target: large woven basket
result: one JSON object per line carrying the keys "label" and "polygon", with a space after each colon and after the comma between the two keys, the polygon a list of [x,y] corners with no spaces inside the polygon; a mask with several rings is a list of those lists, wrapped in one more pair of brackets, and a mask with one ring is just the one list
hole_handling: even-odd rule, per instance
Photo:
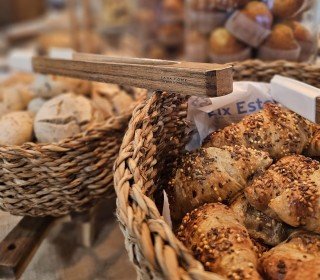
{"label": "large woven basket", "polygon": [[[178,240],[169,226],[164,221],[158,209],[161,209],[161,193],[174,167],[178,155],[182,153],[188,138],[186,132],[187,98],[173,94],[157,92],[147,101],[136,108],[123,141],[118,158],[115,164],[115,187],[117,195],[117,215],[123,232],[125,236],[127,250],[132,261],[135,265],[140,278],[145,279],[215,279],[213,274],[204,271],[203,267]],[[235,80],[248,80],[269,81],[276,74],[280,74],[295,78],[320,88],[320,67],[292,63],[281,61],[269,63],[265,63],[258,61],[248,61],[235,65]]]}
{"label": "large woven basket", "polygon": [[20,146],[0,146],[0,209],[15,215],[42,216],[61,216],[73,212],[80,212],[88,209],[95,203],[98,198],[114,196],[113,179],[113,165],[116,158],[134,106],[146,98],[146,94],[142,94],[133,102],[131,109],[126,107],[126,114],[111,118],[82,133],[54,144],[47,144],[27,143]]}

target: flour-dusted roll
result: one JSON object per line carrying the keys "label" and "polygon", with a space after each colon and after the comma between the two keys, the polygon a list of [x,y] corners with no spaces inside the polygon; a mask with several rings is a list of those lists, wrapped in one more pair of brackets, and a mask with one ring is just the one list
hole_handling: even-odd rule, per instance
{"label": "flour-dusted roll", "polygon": [[280,160],[269,168],[262,176],[255,178],[251,184],[245,190],[245,195],[251,205],[269,216],[284,222],[294,227],[301,227],[310,231],[320,233],[320,165],[318,161],[299,155],[285,157]]}
{"label": "flour-dusted roll", "polygon": [[35,80],[31,86],[33,92],[35,97],[38,97],[48,99],[52,98],[59,95],[63,93],[72,92],[76,94],[89,94],[91,89],[91,82],[67,77],[55,76],[48,76],[38,75]]}
{"label": "flour-dusted roll", "polygon": [[204,264],[206,270],[212,271],[229,279],[262,279],[257,271],[257,253],[246,229],[240,222],[235,213],[228,207],[219,203],[213,203],[211,204],[206,204],[194,210],[185,216],[179,229],[177,234],[179,239],[183,242],[185,246],[191,250],[196,258]]}
{"label": "flour-dusted roll", "polygon": [[320,279],[320,236],[315,234],[304,232],[297,232],[286,242],[279,245],[264,253],[260,261],[259,267],[265,279],[276,280],[313,280]]}
{"label": "flour-dusted roll", "polygon": [[236,124],[231,125],[215,132],[208,136],[204,144],[205,147],[221,147],[225,145],[241,145],[268,152],[272,158],[279,159],[287,155],[296,154],[300,154],[305,150],[307,151],[316,128],[316,126],[297,114],[289,110],[274,104],[269,103],[265,105],[263,110],[254,114],[246,116],[243,120]]}
{"label": "flour-dusted roll", "polygon": [[0,118],[0,145],[20,145],[26,142],[32,141],[33,135],[33,114],[29,112],[23,111],[19,111],[13,112],[7,114]]}
{"label": "flour-dusted roll", "polygon": [[227,147],[219,148],[204,148],[184,156],[168,185],[167,189],[171,210],[171,214],[174,221],[179,221],[188,212],[205,203],[212,202],[224,202],[228,203],[235,195],[246,187],[249,179],[256,174],[264,171],[271,165],[272,161],[266,153],[252,149],[239,146]]}
{"label": "flour-dusted roll", "polygon": [[236,213],[241,220],[243,224],[247,229],[251,237],[264,243],[271,246],[275,246],[284,241],[289,235],[292,228],[282,222],[278,221],[259,211],[252,207],[247,200],[243,194],[241,194],[233,201],[230,207]]}
{"label": "flour-dusted roll", "polygon": [[71,137],[85,130],[95,119],[95,113],[90,101],[90,100],[85,97],[73,94],[72,92],[67,94],[62,94],[48,101],[42,105],[35,118],[35,133],[36,137],[39,142],[46,142],[50,143],[57,142],[66,138]]}

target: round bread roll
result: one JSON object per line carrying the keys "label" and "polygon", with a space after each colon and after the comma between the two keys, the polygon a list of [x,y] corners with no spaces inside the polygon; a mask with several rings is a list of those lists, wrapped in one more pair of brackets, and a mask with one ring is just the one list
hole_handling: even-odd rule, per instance
{"label": "round bread roll", "polygon": [[256,1],[251,1],[253,2],[249,2],[241,12],[243,13],[249,18],[261,26],[265,28],[270,29],[272,25],[273,20],[273,16],[269,9],[267,5],[262,2]]}
{"label": "round bread roll", "polygon": [[227,29],[223,28],[217,28],[211,33],[210,40],[210,49],[213,53],[218,54],[234,54],[242,51],[247,48],[246,45],[245,45],[235,38]]}
{"label": "round bread roll", "polygon": [[31,99],[32,98],[31,91],[29,91],[27,86],[20,84],[21,85],[17,85],[14,87],[5,87],[1,88],[0,93],[0,116],[2,116],[7,113],[14,111],[18,111],[23,110],[27,108],[28,103]]}
{"label": "round bread roll", "polygon": [[39,97],[43,98],[48,99],[52,98],[63,93],[72,92],[79,94],[88,94],[91,89],[91,82],[87,81],[76,79],[66,77],[52,76],[48,76],[38,75],[35,80],[31,87],[35,97]]}
{"label": "round bread roll", "polygon": [[35,122],[35,133],[36,137],[39,142],[47,142],[49,143],[58,142],[69,137],[71,137],[83,131],[94,121],[94,112],[90,100],[82,96],[78,96],[72,93],[68,93],[57,96],[43,104],[43,105],[36,115]]}
{"label": "round bread roll", "polygon": [[36,114],[40,109],[46,101],[45,99],[41,98],[34,98],[28,105],[28,111],[32,112]]}
{"label": "round bread roll", "polygon": [[294,16],[299,10],[302,6],[306,0],[274,0],[272,11],[275,16],[281,18],[288,18]]}
{"label": "round bread roll", "polygon": [[33,132],[33,114],[29,112],[21,111],[17,112],[12,112],[5,115],[0,119],[0,145],[20,145],[24,143],[32,140]]}
{"label": "round bread roll", "polygon": [[289,50],[298,48],[299,46],[295,38],[293,30],[288,26],[284,24],[278,24],[274,26],[270,36],[269,36],[264,44],[266,46],[276,49]]}

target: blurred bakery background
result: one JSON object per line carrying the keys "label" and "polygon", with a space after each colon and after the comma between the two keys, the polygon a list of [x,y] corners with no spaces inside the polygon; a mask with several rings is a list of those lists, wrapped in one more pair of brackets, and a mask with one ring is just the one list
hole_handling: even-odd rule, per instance
{"label": "blurred bakery background", "polygon": [[[47,55],[58,49],[104,54],[112,56],[146,57],[150,58],[222,63],[255,58],[267,60],[283,59],[316,63],[319,52],[320,0],[263,0],[259,1],[241,0],[56,0],[0,0],[0,74],[6,76],[10,69],[10,58],[17,53]],[[23,279],[136,279],[135,272],[128,260],[120,230],[114,218],[115,203],[113,200],[102,203],[95,219],[99,220],[99,225],[95,240],[90,246],[81,239],[82,217],[71,222],[62,222],[52,230],[35,255],[23,274]],[[1,241],[22,218],[0,212],[0,239]]]}
{"label": "blurred bakery background", "polygon": [[0,0],[0,55],[4,58],[10,51],[19,48],[41,54],[47,54],[52,47],[71,48],[78,51],[106,54],[116,56],[133,56],[166,59],[181,59],[205,62],[226,62],[256,58],[267,60],[284,59],[298,61],[314,62],[318,51],[319,1],[313,0],[263,0],[259,1],[241,0],[214,1],[210,0],[30,0],[14,0],[10,1]]}

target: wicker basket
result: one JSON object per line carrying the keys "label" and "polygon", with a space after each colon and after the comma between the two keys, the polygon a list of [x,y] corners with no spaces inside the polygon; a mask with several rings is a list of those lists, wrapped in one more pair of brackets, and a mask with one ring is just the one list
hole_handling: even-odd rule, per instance
{"label": "wicker basket", "polygon": [[[115,185],[117,196],[117,215],[126,240],[126,246],[130,257],[137,269],[139,277],[143,279],[215,279],[214,274],[204,271],[203,267],[178,240],[168,225],[164,222],[158,209],[161,204],[161,189],[167,182],[175,163],[176,158],[184,149],[188,137],[186,133],[187,98],[177,95],[157,92],[150,99],[136,108],[123,141],[118,159],[115,164]],[[235,80],[248,80],[269,81],[273,75],[280,74],[295,78],[313,85],[320,87],[320,67],[286,62],[282,61],[269,63],[265,63],[258,61],[246,61],[235,66]]]}
{"label": "wicker basket", "polygon": [[74,211],[78,212],[86,210],[92,206],[98,198],[114,196],[112,167],[116,158],[134,106],[146,98],[146,94],[141,94],[134,102],[124,115],[110,118],[106,121],[97,125],[89,130],[55,144],[47,144],[27,143],[20,146],[0,146],[0,209],[15,215],[30,216],[61,216]]}

